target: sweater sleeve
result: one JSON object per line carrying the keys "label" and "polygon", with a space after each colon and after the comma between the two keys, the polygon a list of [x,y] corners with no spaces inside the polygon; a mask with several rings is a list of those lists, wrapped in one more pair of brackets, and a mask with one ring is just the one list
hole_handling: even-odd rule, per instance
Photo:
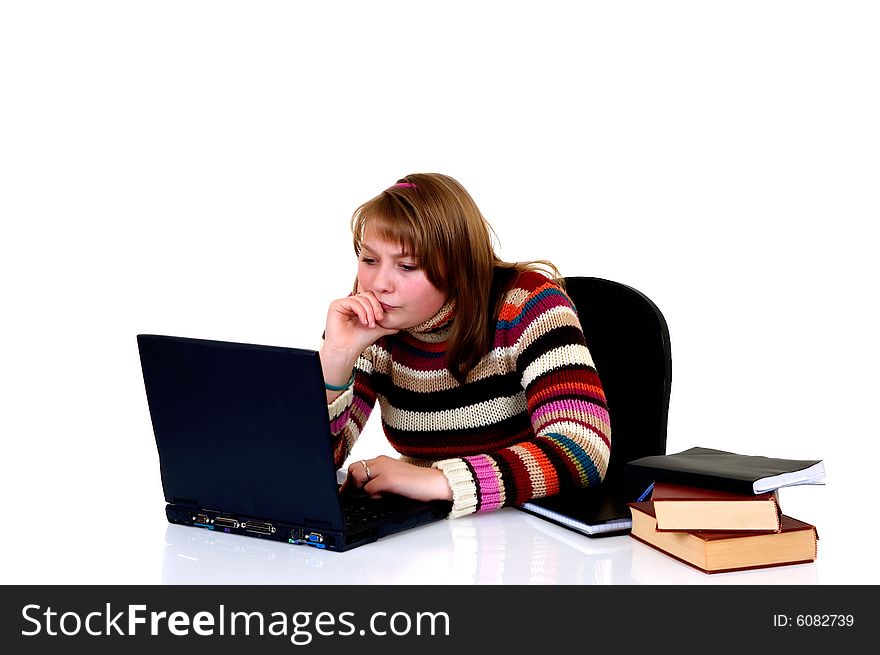
{"label": "sweater sleeve", "polygon": [[366,350],[357,360],[354,367],[355,380],[353,385],[328,404],[331,434],[335,467],[340,467],[344,463],[361,433],[366,422],[375,405],[376,395],[372,383],[372,347]]}
{"label": "sweater sleeve", "polygon": [[558,493],[566,489],[599,485],[605,476],[610,456],[610,423],[603,389],[585,340],[573,303],[558,285],[544,277],[542,283],[527,289],[516,289],[507,296],[498,324],[500,339],[510,354],[525,397],[525,405],[534,435],[516,444],[489,453],[445,460],[433,463],[446,475],[453,493],[452,517],[522,504],[531,499]]}

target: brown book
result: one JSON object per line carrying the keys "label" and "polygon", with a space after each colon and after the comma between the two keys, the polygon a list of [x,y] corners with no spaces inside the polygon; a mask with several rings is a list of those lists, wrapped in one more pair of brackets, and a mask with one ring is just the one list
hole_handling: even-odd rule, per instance
{"label": "brown book", "polygon": [[651,498],[657,521],[658,530],[742,531],[765,531],[778,532],[781,528],[781,514],[776,490],[756,496],[658,481],[654,485]]}
{"label": "brown book", "polygon": [[657,524],[652,501],[629,503],[632,515],[632,537],[666,554],[707,573],[713,573],[810,562],[816,560],[818,536],[814,526],[787,516],[782,516],[780,532],[707,532],[693,531],[665,532],[657,530]]}

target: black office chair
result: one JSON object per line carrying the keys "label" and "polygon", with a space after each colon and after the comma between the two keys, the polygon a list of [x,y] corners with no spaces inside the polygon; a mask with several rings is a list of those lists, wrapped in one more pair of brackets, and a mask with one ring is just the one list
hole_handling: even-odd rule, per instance
{"label": "black office chair", "polygon": [[565,288],[576,307],[589,348],[605,391],[611,421],[612,449],[606,483],[621,483],[625,463],[643,456],[665,454],[666,448],[668,412],[671,388],[671,350],[668,326],[662,313],[648,297],[631,287],[620,283],[594,277],[565,277]]}

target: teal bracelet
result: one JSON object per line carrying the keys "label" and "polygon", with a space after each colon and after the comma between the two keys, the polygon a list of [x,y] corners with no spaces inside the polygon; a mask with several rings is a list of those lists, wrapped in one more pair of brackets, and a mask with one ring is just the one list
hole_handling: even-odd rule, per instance
{"label": "teal bracelet", "polygon": [[355,373],[352,369],[352,373],[350,378],[346,384],[342,386],[338,386],[325,383],[325,389],[332,391],[345,391],[353,385],[355,378]]}

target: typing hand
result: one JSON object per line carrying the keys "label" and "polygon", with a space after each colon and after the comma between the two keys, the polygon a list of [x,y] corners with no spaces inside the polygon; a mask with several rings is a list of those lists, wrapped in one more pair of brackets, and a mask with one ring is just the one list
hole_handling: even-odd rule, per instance
{"label": "typing hand", "polygon": [[423,501],[440,500],[452,500],[452,493],[444,474],[438,469],[416,466],[381,454],[381,456],[368,460],[360,460],[351,464],[348,470],[348,475],[342,486],[342,491],[360,490],[374,498],[378,498],[384,493],[392,493]]}

